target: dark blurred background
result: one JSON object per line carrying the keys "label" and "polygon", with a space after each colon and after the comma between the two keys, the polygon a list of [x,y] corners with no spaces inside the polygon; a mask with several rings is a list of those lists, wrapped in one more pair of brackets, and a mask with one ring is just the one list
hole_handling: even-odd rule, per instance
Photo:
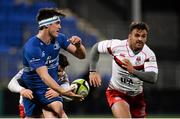
{"label": "dark blurred background", "polygon": [[[0,117],[18,117],[18,106],[19,94],[12,93],[7,89],[7,85],[10,80],[18,71],[22,66],[22,52],[21,50],[23,45],[28,38],[36,34],[38,30],[37,23],[35,19],[38,9],[46,7],[57,7],[63,9],[67,17],[62,20],[62,27],[61,32],[67,34],[67,36],[77,35],[81,37],[83,42],[87,49],[87,59],[81,61],[62,51],[68,58],[70,61],[70,65],[67,70],[70,81],[79,78],[84,78],[88,81],[88,54],[93,44],[99,41],[115,38],[122,39],[127,38],[128,28],[129,24],[133,21],[143,21],[150,25],[150,32],[147,44],[156,53],[159,69],[159,76],[157,84],[144,84],[144,88],[147,104],[147,113],[153,117],[162,117],[166,116],[173,117],[173,116],[180,117],[180,72],[180,46],[180,12],[178,9],[178,0],[101,0],[26,0],[0,0]],[[111,70],[111,58],[107,56],[102,55],[98,68],[103,78],[103,86],[99,88],[91,88],[90,93],[84,102],[65,102],[65,110],[68,115],[74,115],[71,117],[75,117],[79,115],[86,118],[86,115],[94,115],[98,117],[106,117],[104,116],[112,117],[111,111],[107,105],[105,94],[105,90],[109,81]]]}

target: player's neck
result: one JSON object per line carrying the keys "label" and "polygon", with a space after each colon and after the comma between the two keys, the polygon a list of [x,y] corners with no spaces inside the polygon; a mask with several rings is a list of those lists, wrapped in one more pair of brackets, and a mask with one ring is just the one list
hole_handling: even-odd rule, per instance
{"label": "player's neck", "polygon": [[139,53],[142,49],[138,49],[130,42],[128,42],[129,47],[135,55]]}
{"label": "player's neck", "polygon": [[49,33],[45,33],[48,31],[40,30],[38,34],[37,35],[38,38],[46,44],[49,45],[51,42],[51,37],[47,34]]}

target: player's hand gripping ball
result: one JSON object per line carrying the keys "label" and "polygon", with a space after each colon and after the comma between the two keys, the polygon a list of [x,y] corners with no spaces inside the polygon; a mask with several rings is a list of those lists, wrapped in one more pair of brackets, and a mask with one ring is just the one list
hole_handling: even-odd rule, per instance
{"label": "player's hand gripping ball", "polygon": [[74,80],[71,84],[71,87],[74,88],[73,92],[77,94],[82,95],[84,98],[87,97],[88,93],[89,94],[90,89],[89,85],[87,81],[83,79],[78,79]]}

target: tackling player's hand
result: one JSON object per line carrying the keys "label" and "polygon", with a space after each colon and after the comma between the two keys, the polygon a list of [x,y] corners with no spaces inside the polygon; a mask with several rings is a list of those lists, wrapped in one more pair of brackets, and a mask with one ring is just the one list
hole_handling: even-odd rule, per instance
{"label": "tackling player's hand", "polygon": [[20,95],[21,95],[26,98],[29,98],[30,100],[34,98],[33,96],[33,92],[29,89],[23,89],[20,91]]}
{"label": "tackling player's hand", "polygon": [[123,63],[122,67],[124,67],[129,73],[133,73],[134,68],[130,61],[127,59],[123,59]]}
{"label": "tackling player's hand", "polygon": [[101,78],[99,74],[100,73],[94,72],[90,72],[89,76],[89,80],[90,86],[98,87],[101,86],[102,80],[101,82]]}
{"label": "tackling player's hand", "polygon": [[81,45],[81,38],[77,36],[72,36],[69,40],[71,44],[75,45],[76,48],[79,48]]}
{"label": "tackling player's hand", "polygon": [[46,91],[45,96],[47,99],[51,99],[59,96],[59,93],[58,93],[52,89],[50,88],[46,89],[49,91]]}

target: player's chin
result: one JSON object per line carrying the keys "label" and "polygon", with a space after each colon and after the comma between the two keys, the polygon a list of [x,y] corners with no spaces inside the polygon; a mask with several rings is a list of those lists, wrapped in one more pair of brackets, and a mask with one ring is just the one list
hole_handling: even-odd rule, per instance
{"label": "player's chin", "polygon": [[137,50],[138,49],[142,49],[144,45],[145,44],[139,43],[137,44],[136,45]]}
{"label": "player's chin", "polygon": [[57,38],[58,36],[58,34],[56,34],[52,37]]}
{"label": "player's chin", "polygon": [[56,38],[58,37],[59,33],[60,32],[54,32],[53,37]]}

